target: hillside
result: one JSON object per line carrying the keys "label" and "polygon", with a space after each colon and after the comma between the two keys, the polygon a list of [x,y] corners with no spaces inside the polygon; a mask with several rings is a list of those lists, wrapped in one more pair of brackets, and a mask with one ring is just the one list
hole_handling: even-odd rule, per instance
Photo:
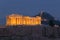
{"label": "hillside", "polygon": [[[36,25],[38,26],[12,26],[5,28],[0,28],[0,38],[3,39],[1,38],[9,40],[10,39],[15,40],[13,39],[18,40],[48,40],[59,39],[60,40],[60,27],[53,27],[46,25],[40,25],[42,26]],[[54,34],[54,35],[53,36],[53,34]]]}

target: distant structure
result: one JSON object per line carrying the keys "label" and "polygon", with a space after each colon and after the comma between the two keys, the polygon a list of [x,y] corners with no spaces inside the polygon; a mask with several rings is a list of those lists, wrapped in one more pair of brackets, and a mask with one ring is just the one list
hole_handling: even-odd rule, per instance
{"label": "distant structure", "polygon": [[33,17],[20,15],[18,14],[10,14],[12,15],[6,16],[6,26],[12,26],[15,25],[13,26],[18,25],[41,25],[41,17],[39,16]]}
{"label": "distant structure", "polygon": [[50,21],[52,20],[53,22],[54,18],[54,17],[48,13],[43,11],[40,12],[40,13],[34,16],[34,17],[39,16],[42,18],[41,23],[42,24],[49,25]]}
{"label": "distant structure", "polygon": [[46,12],[41,11],[40,13],[34,16],[29,17],[31,16],[25,16],[17,14],[13,14],[6,16],[6,26],[7,26],[11,25],[9,26],[13,25],[11,26],[16,25],[39,25],[43,24],[52,26],[56,25],[60,25],[60,21],[55,20],[55,18],[53,16]]}

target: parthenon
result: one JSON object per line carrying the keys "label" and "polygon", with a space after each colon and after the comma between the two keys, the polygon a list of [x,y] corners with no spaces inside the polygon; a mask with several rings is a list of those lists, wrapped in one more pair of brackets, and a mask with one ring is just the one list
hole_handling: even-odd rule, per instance
{"label": "parthenon", "polygon": [[33,17],[20,15],[18,14],[12,14],[8,16],[6,16],[6,25],[40,25],[41,23],[41,17],[39,16]]}

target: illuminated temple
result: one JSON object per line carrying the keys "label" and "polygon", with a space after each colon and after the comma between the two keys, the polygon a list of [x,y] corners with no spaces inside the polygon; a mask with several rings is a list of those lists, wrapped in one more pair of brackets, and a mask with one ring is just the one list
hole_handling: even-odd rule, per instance
{"label": "illuminated temple", "polygon": [[41,17],[39,16],[33,17],[20,15],[18,14],[12,14],[6,17],[6,25],[8,26],[11,25],[9,26],[14,25],[41,25]]}

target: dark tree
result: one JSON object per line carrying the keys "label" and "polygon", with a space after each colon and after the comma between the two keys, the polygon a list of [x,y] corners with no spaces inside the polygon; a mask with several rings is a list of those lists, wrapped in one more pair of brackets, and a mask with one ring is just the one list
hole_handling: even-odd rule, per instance
{"label": "dark tree", "polygon": [[50,20],[49,23],[49,25],[53,27],[54,25],[54,20]]}

